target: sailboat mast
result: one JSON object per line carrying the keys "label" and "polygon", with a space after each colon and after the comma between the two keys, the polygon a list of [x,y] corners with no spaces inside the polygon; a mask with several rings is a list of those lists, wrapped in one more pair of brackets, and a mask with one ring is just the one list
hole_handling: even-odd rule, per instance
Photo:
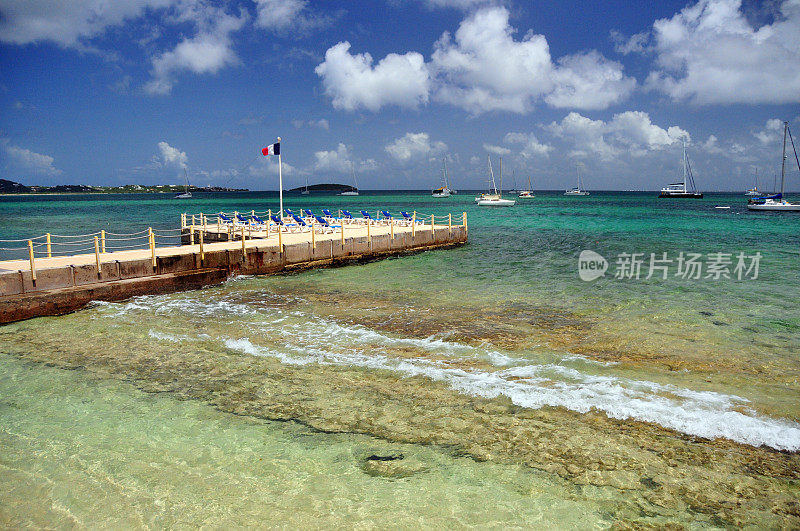
{"label": "sailboat mast", "polygon": [[788,125],[788,120],[784,124],[783,150],[782,159],[782,167],[781,188],[780,192],[782,198],[783,197],[784,191],[785,171],[786,149],[786,141]]}
{"label": "sailboat mast", "polygon": [[683,144],[683,193],[687,193],[687,162],[686,147],[686,143],[684,139]]}
{"label": "sailboat mast", "polygon": [[496,194],[496,185],[492,167],[491,162],[490,156],[488,154],[487,156],[488,166],[490,173],[492,188]]}
{"label": "sailboat mast", "polygon": [[495,188],[495,193],[499,193],[501,195],[502,193],[502,157],[500,157],[499,159],[499,163],[500,183],[500,188],[499,192]]}

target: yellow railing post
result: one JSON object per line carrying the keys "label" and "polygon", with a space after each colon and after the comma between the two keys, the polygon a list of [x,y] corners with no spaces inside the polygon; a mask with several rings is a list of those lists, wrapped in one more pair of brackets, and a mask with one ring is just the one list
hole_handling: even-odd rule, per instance
{"label": "yellow railing post", "polygon": [[241,236],[242,244],[243,258],[246,259],[246,248],[245,229],[243,225],[241,228]]}
{"label": "yellow railing post", "polygon": [[194,226],[196,223],[196,215],[194,214],[192,214],[192,225]]}
{"label": "yellow railing post", "polygon": [[452,215],[450,212],[448,215],[448,236],[451,237],[452,235]]}
{"label": "yellow railing post", "polygon": [[311,225],[311,234],[312,246],[312,250],[315,250],[316,248],[315,237],[315,233],[314,222],[312,221],[310,225]]}
{"label": "yellow railing post", "polygon": [[190,226],[190,245],[194,245],[195,244],[195,240],[194,233],[195,229],[194,224]]}
{"label": "yellow railing post", "polygon": [[277,230],[278,230],[278,234],[279,252],[282,254],[284,252],[282,240],[282,225],[278,225]]}
{"label": "yellow railing post", "polygon": [[462,218],[463,222],[463,226],[465,230],[466,233],[468,229],[467,220],[467,213],[465,212],[463,212],[463,216]]}
{"label": "yellow railing post", "polygon": [[181,213],[180,220],[181,218],[181,228],[185,228],[186,224],[186,215],[185,213]]}
{"label": "yellow railing post", "polygon": [[98,276],[101,274],[101,267],[100,263],[99,246],[98,237],[94,235],[94,244],[95,252],[96,264]]}
{"label": "yellow railing post", "polygon": [[221,231],[221,219],[219,215],[217,217],[217,232],[220,233]]}
{"label": "yellow railing post", "polygon": [[201,264],[201,266],[204,260],[204,239],[203,234],[204,236],[204,231],[201,230],[199,234],[199,245]]}
{"label": "yellow railing post", "polygon": [[152,264],[153,268],[156,268],[156,264],[155,241],[155,237],[151,227],[150,229],[149,227],[150,241],[150,245]]}
{"label": "yellow railing post", "polygon": [[34,255],[33,244],[32,240],[28,240],[29,258],[30,262],[31,276],[33,282],[37,281],[36,280],[36,273]]}
{"label": "yellow railing post", "polygon": [[372,244],[371,246],[371,240],[370,225],[371,225],[368,220],[366,224],[367,229],[368,247],[371,251]]}
{"label": "yellow railing post", "polygon": [[341,233],[341,241],[342,251],[344,254],[345,241],[344,228],[344,224],[343,220],[340,219]]}
{"label": "yellow railing post", "polygon": [[432,214],[431,217],[431,237],[432,241],[435,241],[435,230],[434,225],[435,215]]}
{"label": "yellow railing post", "polygon": [[47,232],[46,236],[47,250],[47,254],[48,258],[52,258],[51,239],[51,234]]}
{"label": "yellow railing post", "polygon": [[255,216],[255,210],[253,210],[255,209],[251,210],[251,218]]}
{"label": "yellow railing post", "polygon": [[390,222],[390,233],[391,235],[390,240],[393,241],[394,239],[394,224],[391,220]]}
{"label": "yellow railing post", "polygon": [[101,230],[101,251],[102,253],[106,253],[106,235],[105,230]]}
{"label": "yellow railing post", "polygon": [[415,230],[416,224],[415,220],[416,216],[416,212],[415,210],[412,214],[412,244],[413,246],[415,235]]}

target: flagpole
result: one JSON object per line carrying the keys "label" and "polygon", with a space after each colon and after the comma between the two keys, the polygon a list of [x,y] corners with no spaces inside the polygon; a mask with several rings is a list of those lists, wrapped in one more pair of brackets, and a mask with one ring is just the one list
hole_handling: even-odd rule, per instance
{"label": "flagpole", "polygon": [[[280,209],[280,218],[283,219],[283,197],[282,174],[282,165],[280,149],[278,154],[279,164],[279,187]],[[277,139],[279,144],[281,142],[281,138],[279,136]]]}

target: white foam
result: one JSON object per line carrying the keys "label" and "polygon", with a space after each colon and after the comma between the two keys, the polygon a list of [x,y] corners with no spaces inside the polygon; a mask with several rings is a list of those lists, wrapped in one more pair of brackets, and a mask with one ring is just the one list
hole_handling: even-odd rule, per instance
{"label": "white foam", "polygon": [[185,341],[195,341],[195,339],[185,335],[176,335],[163,332],[155,331],[151,329],[148,334],[151,338],[173,342],[179,343]]}

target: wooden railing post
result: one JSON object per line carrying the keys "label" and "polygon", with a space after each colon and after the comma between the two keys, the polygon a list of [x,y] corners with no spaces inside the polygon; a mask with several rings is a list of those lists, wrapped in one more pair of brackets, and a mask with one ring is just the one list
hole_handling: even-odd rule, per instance
{"label": "wooden railing post", "polygon": [[416,221],[415,223],[416,216],[416,212],[415,210],[412,214],[412,246],[414,243],[415,233]]}
{"label": "wooden railing post", "polygon": [[48,258],[52,258],[51,239],[51,234],[47,232],[46,236],[47,250],[47,254]]}
{"label": "wooden railing post", "polygon": [[311,236],[312,246],[312,250],[316,250],[315,236],[315,232],[314,223],[315,222],[311,221]]}
{"label": "wooden railing post", "polygon": [[277,227],[278,233],[279,253],[283,254],[284,250],[282,240],[282,225],[277,225],[279,226]]}
{"label": "wooden railing post", "polygon": [[341,239],[342,253],[344,253],[345,245],[344,225],[344,221],[340,219],[341,233]]}
{"label": "wooden railing post", "polygon": [[204,232],[202,229],[199,234],[199,245],[200,255],[201,265],[203,264],[204,258]]}
{"label": "wooden railing post", "polygon": [[243,259],[246,259],[246,246],[245,229],[243,225],[241,228],[242,252],[243,250]]}
{"label": "wooden railing post", "polygon": [[452,215],[450,212],[448,215],[448,236],[451,237],[452,237]]}
{"label": "wooden railing post", "polygon": [[367,229],[368,249],[371,250],[372,248],[371,239],[370,226],[371,224],[368,220],[366,224]]}
{"label": "wooden railing post", "polygon": [[195,243],[195,238],[194,236],[195,228],[193,223],[190,227],[190,245],[194,245]]}
{"label": "wooden railing post", "polygon": [[35,284],[36,279],[36,275],[35,262],[34,255],[33,244],[32,240],[28,240],[28,245],[31,275],[32,280]]}
{"label": "wooden railing post", "polygon": [[435,241],[435,231],[434,224],[435,216],[433,213],[431,216],[431,240],[434,241]]}
{"label": "wooden railing post", "polygon": [[105,254],[106,252],[106,235],[105,230],[101,230],[101,252]]}
{"label": "wooden railing post", "polygon": [[95,254],[97,271],[98,277],[100,276],[101,272],[100,255],[99,250],[99,246],[98,237],[94,235],[94,242]]}

